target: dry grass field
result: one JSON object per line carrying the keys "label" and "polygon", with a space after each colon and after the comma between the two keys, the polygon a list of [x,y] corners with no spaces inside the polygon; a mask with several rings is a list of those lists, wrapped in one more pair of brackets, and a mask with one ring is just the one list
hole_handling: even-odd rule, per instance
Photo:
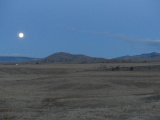
{"label": "dry grass field", "polygon": [[65,64],[31,65],[0,65],[0,120],[160,120],[160,63],[123,63],[117,64],[105,63],[103,64]]}

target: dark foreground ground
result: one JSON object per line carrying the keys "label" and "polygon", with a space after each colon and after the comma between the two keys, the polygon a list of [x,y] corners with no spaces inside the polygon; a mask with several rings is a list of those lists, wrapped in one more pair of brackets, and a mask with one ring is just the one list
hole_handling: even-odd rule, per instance
{"label": "dark foreground ground", "polygon": [[132,63],[120,64],[111,64],[77,64],[63,65],[65,64],[57,65],[18,65],[20,66],[12,65],[0,65],[0,120],[160,120],[160,63],[138,63],[130,64]]}

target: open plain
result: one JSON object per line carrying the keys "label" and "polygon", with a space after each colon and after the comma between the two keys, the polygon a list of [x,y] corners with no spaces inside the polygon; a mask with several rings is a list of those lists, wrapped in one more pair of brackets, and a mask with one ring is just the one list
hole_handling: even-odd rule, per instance
{"label": "open plain", "polygon": [[0,120],[160,120],[160,63],[102,63],[96,64],[66,64],[22,65],[0,65]]}

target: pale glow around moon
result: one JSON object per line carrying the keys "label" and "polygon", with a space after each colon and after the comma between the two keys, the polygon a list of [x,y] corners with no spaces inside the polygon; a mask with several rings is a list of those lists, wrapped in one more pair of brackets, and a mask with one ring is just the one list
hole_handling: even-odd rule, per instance
{"label": "pale glow around moon", "polygon": [[19,33],[19,37],[22,38],[24,37],[24,34],[23,33]]}

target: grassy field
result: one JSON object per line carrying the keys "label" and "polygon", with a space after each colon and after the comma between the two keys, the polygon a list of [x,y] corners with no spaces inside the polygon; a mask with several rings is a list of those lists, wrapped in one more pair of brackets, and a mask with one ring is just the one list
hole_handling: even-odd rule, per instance
{"label": "grassy field", "polygon": [[31,65],[0,65],[0,120],[160,120],[160,63],[123,63],[117,64],[105,63],[103,64],[65,64]]}

